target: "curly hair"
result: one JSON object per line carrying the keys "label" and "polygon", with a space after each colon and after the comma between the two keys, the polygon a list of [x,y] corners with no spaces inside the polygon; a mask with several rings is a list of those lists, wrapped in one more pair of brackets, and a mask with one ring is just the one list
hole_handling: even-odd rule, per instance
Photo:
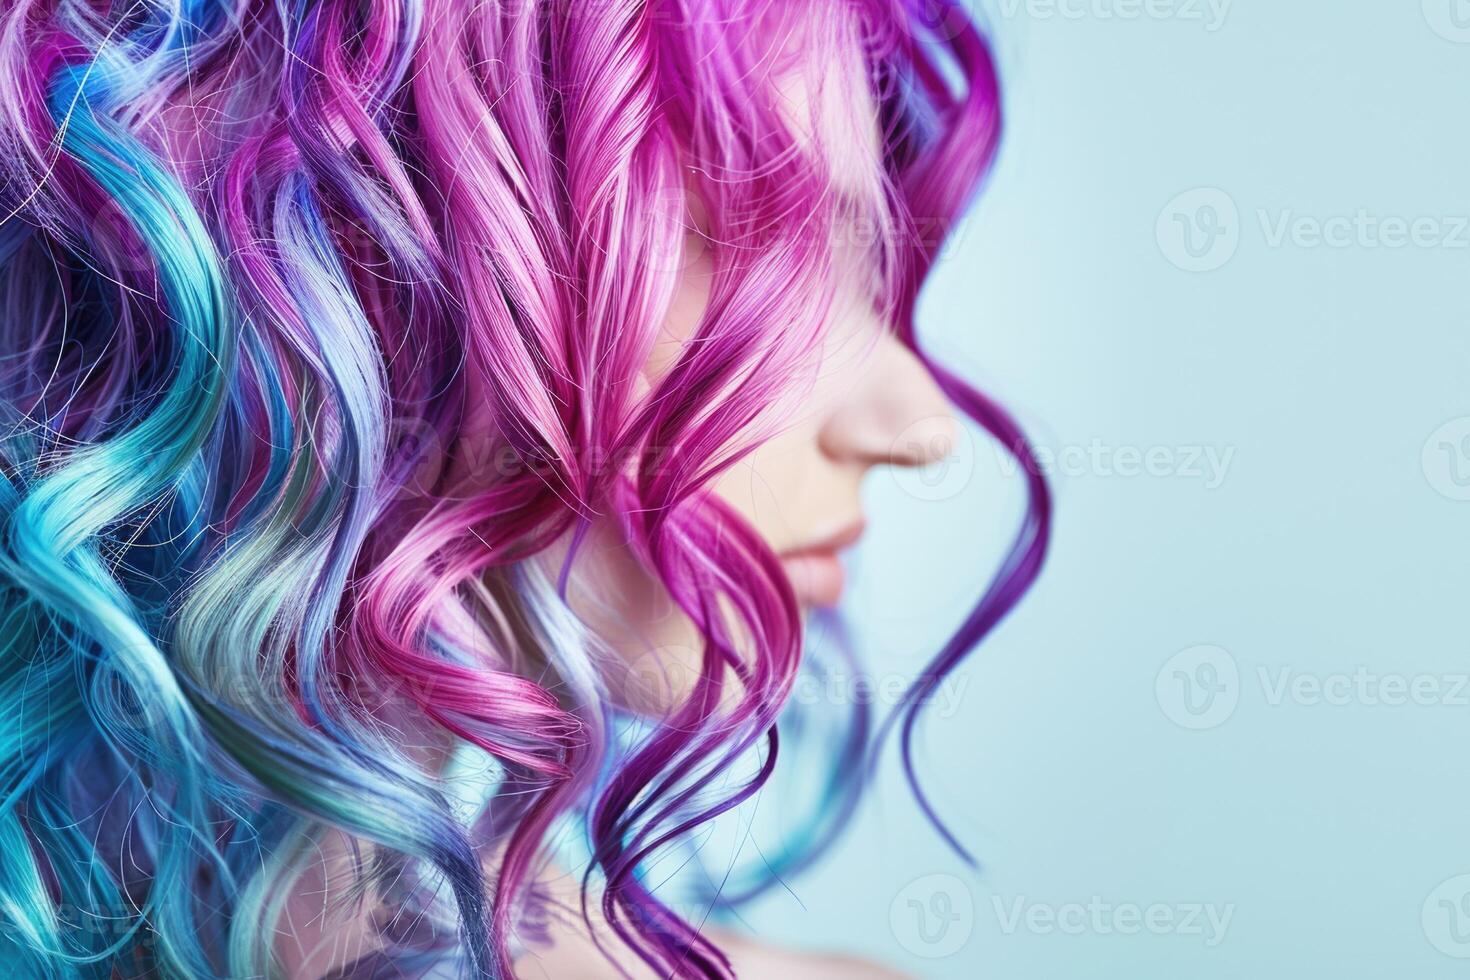
{"label": "curly hair", "polygon": [[[454,959],[474,977],[510,976],[514,933],[555,825],[568,818],[584,824],[603,914],[616,935],[663,976],[729,977],[721,951],[657,897],[638,872],[651,856],[754,793],[776,765],[777,721],[801,660],[802,616],[772,551],[708,486],[758,442],[825,326],[832,287],[830,228],[856,218],[875,223],[873,302],[915,352],[914,304],[944,236],[975,194],[999,140],[998,84],[985,39],[953,0],[9,0],[0,28],[0,796],[0,956],[24,976],[272,976],[272,934],[307,853],[331,830],[365,844],[360,886],[388,889],[416,923],[384,928],[383,949],[354,976]],[[699,678],[666,716],[626,745],[593,633],[567,608],[566,572],[592,521],[613,521],[703,641]],[[947,396],[1024,461],[1031,506],[996,580],[891,717],[916,794],[911,737],[919,706],[1036,578],[1048,538],[1048,493],[1020,431],[1000,407],[920,353]],[[690,249],[703,249],[714,269],[708,308],[665,372],[639,382]],[[781,91],[792,72],[805,76],[816,106],[870,103],[878,122],[871,161],[823,145]],[[462,807],[444,760],[470,752],[493,768],[486,799]],[[754,749],[760,771],[730,785],[735,760]],[[559,578],[534,559],[568,543]],[[837,795],[855,794],[863,766],[846,766]]]}

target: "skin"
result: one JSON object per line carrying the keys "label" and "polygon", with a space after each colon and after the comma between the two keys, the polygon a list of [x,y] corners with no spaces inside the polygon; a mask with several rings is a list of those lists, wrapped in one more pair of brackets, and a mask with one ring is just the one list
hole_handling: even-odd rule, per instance
{"label": "skin", "polygon": [[[546,875],[541,884],[553,904],[548,910],[550,943],[532,947],[515,965],[518,980],[604,980],[612,975],[606,955],[597,949],[580,916],[577,879],[566,875]],[[807,953],[762,944],[735,933],[709,927],[705,932],[726,953],[737,976],[772,980],[908,980],[905,974],[852,957]],[[633,980],[666,980],[618,942],[593,909],[589,910],[604,946],[620,970]]]}
{"label": "skin", "polygon": [[[778,555],[800,604],[807,609],[838,604],[845,586],[840,553],[858,542],[866,523],[860,492],[865,478],[878,467],[925,467],[951,453],[955,438],[953,411],[917,357],[885,328],[864,287],[873,275],[871,252],[843,243],[861,240],[837,228],[832,238],[835,285],[829,323],[808,364],[807,378],[776,415],[785,422],[715,483],[712,492],[752,526]],[[595,525],[573,566],[567,594],[571,607],[614,656],[606,683],[627,708],[660,715],[679,702],[698,671],[700,636],[656,580],[646,573],[610,524]],[[322,977],[377,947],[373,923],[384,911],[337,900],[355,878],[355,864],[371,853],[334,831],[320,843],[319,857],[288,900],[277,950],[288,978]],[[852,71],[853,58],[813,62],[776,82],[794,132],[807,144],[825,147],[835,192],[860,197],[873,178],[878,152],[876,113],[863,83],[825,86],[814,80]],[[664,980],[616,938],[601,916],[596,894],[589,896],[590,932],[581,914],[580,877],[549,865],[536,881],[547,921],[541,939],[529,945],[515,965],[519,980],[603,980],[612,975],[608,956],[630,980]],[[900,980],[905,975],[860,959],[783,949],[710,927],[706,932],[729,957],[738,976],[771,980]],[[641,381],[650,387],[671,364],[705,313],[713,274],[712,261],[692,228],[680,282]],[[539,557],[553,578],[561,570],[566,544]],[[494,854],[486,855],[487,874],[498,865]]]}
{"label": "skin", "polygon": [[[834,605],[842,593],[841,549],[856,543],[865,523],[860,490],[867,475],[881,467],[920,467],[939,461],[954,443],[955,422],[946,400],[913,353],[888,332],[855,287],[839,287],[831,325],[813,363],[814,377],[791,421],[719,480],[713,491],[754,527],[779,556],[803,607]],[[651,714],[668,710],[685,692],[684,680],[697,675],[698,633],[608,527],[597,528],[569,584],[570,605],[632,671],[608,676],[631,708]],[[334,831],[320,845],[318,858],[294,891],[282,922],[278,951],[289,978],[319,978],[376,947],[371,909],[336,900],[353,882],[355,862],[368,859],[370,848],[352,848],[346,837]],[[537,880],[550,919],[543,941],[530,946],[515,966],[520,980],[602,980],[610,975],[606,952],[632,980],[664,980],[617,940],[601,917],[595,895],[589,905],[592,931],[582,919],[578,877],[550,866]],[[729,956],[738,975],[773,980],[894,980],[904,975],[858,959],[780,949],[734,933],[709,928],[708,933]],[[697,322],[708,289],[709,265],[699,260],[690,266],[672,309],[666,333],[647,370],[655,373]],[[553,552],[544,560],[557,567],[564,552]]]}
{"label": "skin", "polygon": [[[858,543],[867,524],[860,491],[866,476],[877,467],[923,467],[948,455],[955,440],[955,422],[949,405],[916,356],[885,329],[859,287],[865,254],[838,248],[838,281],[830,323],[808,369],[808,379],[784,413],[789,421],[716,481],[712,492],[751,525],[781,559],[799,602],[807,608],[837,606],[846,583],[840,553]],[[698,671],[701,642],[698,632],[624,544],[611,523],[596,527],[575,564],[568,595],[572,608],[630,668],[630,679],[611,673],[608,679],[629,707],[651,713],[665,711],[677,703]],[[648,369],[649,383],[670,363],[703,314],[713,273],[708,257],[700,253],[687,269]],[[566,552],[555,549],[544,558],[549,574],[558,572]]]}
{"label": "skin", "polygon": [[[924,467],[952,453],[956,428],[951,407],[916,356],[887,329],[872,301],[870,285],[876,274],[876,258],[863,235],[840,219],[828,238],[833,286],[828,321],[806,367],[806,375],[773,414],[785,422],[715,483],[712,492],[752,526],[780,557],[799,603],[806,607],[838,605],[845,578],[838,554],[858,542],[866,523],[860,492],[863,480],[875,467]],[[630,668],[631,677],[608,676],[609,685],[632,708],[660,713],[679,701],[698,672],[702,639],[660,586],[645,573],[612,527],[596,527],[575,567],[568,595],[573,609]],[[824,41],[799,20],[771,34],[779,68],[771,81],[780,111],[797,144],[822,163],[833,196],[847,202],[872,201],[881,185],[882,155],[877,108],[859,58],[844,44]],[[680,280],[644,373],[643,383],[651,388],[674,361],[697,328],[707,308],[715,269],[701,216],[707,212],[702,201],[692,196],[685,205],[695,224],[687,233]],[[545,558],[552,573],[561,568],[565,551],[555,550]]]}
{"label": "skin", "polygon": [[[880,466],[922,467],[945,457],[954,443],[955,421],[947,402],[916,356],[885,329],[856,286],[858,276],[846,276],[839,290],[832,323],[814,364],[815,382],[804,392],[793,420],[719,480],[713,492],[753,526],[778,555],[803,607],[836,605],[843,590],[840,550],[857,543],[865,523],[860,490],[867,475]],[[698,633],[653,579],[645,573],[610,528],[596,532],[568,593],[573,608],[632,670],[619,689],[632,708],[649,713],[664,712],[676,704],[698,671]],[[609,965],[581,920],[578,880],[551,869],[539,882],[555,904],[547,942],[534,945],[516,965],[520,980],[607,978]],[[711,929],[707,932],[727,954],[739,976],[788,980],[894,980],[904,975],[856,958],[784,950],[732,933]],[[673,307],[662,350],[656,350],[649,371],[655,372],[697,322],[708,290],[709,264],[699,259],[689,268]],[[589,907],[593,930],[629,977],[639,980],[663,980],[612,937],[593,901]],[[858,270],[858,256],[847,255],[850,271]]]}
{"label": "skin", "polygon": [[[380,948],[378,929],[391,914],[381,903],[346,899],[362,871],[371,864],[372,845],[353,847],[346,836],[333,830],[318,846],[290,897],[278,928],[276,950],[282,975],[293,980],[320,980]],[[614,974],[608,958],[630,980],[665,980],[618,940],[602,916],[595,893],[587,904],[592,930],[582,918],[579,878],[550,866],[538,878],[536,888],[541,900],[536,916],[544,921],[541,938],[530,944],[514,964],[517,980],[605,980]],[[738,977],[768,980],[909,980],[907,975],[855,957],[792,950],[761,943],[745,935],[708,927],[704,931],[728,957]],[[486,858],[487,874],[495,861]]]}

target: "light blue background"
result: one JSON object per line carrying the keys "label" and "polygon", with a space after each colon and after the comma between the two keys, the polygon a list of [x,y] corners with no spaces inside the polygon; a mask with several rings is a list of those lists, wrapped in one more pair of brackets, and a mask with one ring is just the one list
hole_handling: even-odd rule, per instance
{"label": "light blue background", "polygon": [[[957,712],[935,712],[923,730],[924,768],[937,805],[985,864],[969,873],[926,828],[892,764],[834,856],[746,917],[765,938],[861,951],[925,978],[1460,977],[1469,969],[1470,944],[1455,944],[1439,885],[1470,870],[1470,692],[1452,690],[1469,666],[1470,502],[1459,501],[1447,451],[1430,434],[1470,413],[1470,234],[1453,219],[1470,214],[1470,44],[1452,40],[1451,1],[1236,0],[1212,32],[1206,3],[1156,2],[1149,9],[1206,16],[1101,17],[1133,8],[1127,0],[1072,0],[1065,5],[988,0],[1006,77],[1009,127],[996,176],[927,294],[923,324],[932,345],[1020,414],[1040,444],[1071,459],[1054,477],[1058,508],[1054,549],[1040,585],[965,669]],[[962,614],[1015,526],[1021,487],[981,442],[928,499],[886,475],[875,475],[869,502],[874,523],[849,604],[876,678],[912,676]],[[1178,932],[1126,935],[1087,923],[1080,935],[1003,924],[1017,900],[1055,910],[1097,900],[1233,910],[1222,941]],[[1221,190],[1238,211],[1235,254],[1214,272],[1183,272],[1166,204],[1199,187]],[[1355,692],[1338,706],[1272,690],[1283,675],[1324,681],[1359,670],[1439,686],[1438,703],[1392,705]],[[1239,677],[1210,716],[1191,717],[1171,695],[1175,655],[1203,643],[1224,648]],[[1362,212],[1377,220],[1431,218],[1420,244],[1391,249],[1371,232],[1352,232],[1345,248],[1311,243],[1311,223]],[[915,939],[911,897],[932,912],[936,886],[950,901],[953,931],[936,947]],[[1196,446],[1234,452],[1218,487],[1190,472]],[[1117,476],[1118,448],[1156,453],[1155,475]],[[1267,232],[1285,217],[1308,219],[1305,234],[1273,245]],[[1105,448],[1103,466],[1077,455],[1091,445]],[[1212,723],[1192,731],[1170,717]]]}

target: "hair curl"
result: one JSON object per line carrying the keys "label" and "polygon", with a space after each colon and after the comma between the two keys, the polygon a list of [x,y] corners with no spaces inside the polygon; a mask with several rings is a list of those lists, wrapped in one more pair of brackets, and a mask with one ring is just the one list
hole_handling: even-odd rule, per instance
{"label": "hair curl", "polygon": [[[911,348],[916,297],[947,229],[974,195],[999,138],[998,86],[985,41],[953,0],[372,0],[12,0],[0,16],[0,518],[0,958],[27,976],[269,976],[273,927],[308,852],[330,830],[372,845],[368,882],[400,881],[398,900],[433,928],[385,932],[383,962],[402,968],[459,955],[477,977],[511,975],[510,937],[554,823],[570,814],[585,821],[605,919],[661,976],[728,977],[725,957],[639,880],[648,857],[756,791],[776,764],[776,719],[798,669],[802,621],[770,548],[706,491],[712,478],[749,450],[821,332],[831,274],[826,228],[856,209],[880,224],[875,302]],[[597,521],[613,520],[704,639],[701,673],[688,698],[633,746],[619,746],[595,642],[533,559]],[[1048,529],[1048,493],[1018,429],[997,405],[925,357],[946,395],[1026,462],[1032,506],[996,581],[894,714],[911,782],[914,718],[932,688],[1017,601],[1039,570]],[[833,164],[783,109],[775,82],[785,63],[815,65],[838,96],[854,85],[878,108],[882,145],[853,194],[833,189]],[[692,243],[685,200],[707,212],[697,237],[716,268],[708,309],[670,368],[646,390],[638,379]],[[467,817],[457,806],[442,761],[457,746],[494,762],[492,799]],[[765,740],[760,773],[730,789],[732,763]],[[863,767],[847,765],[832,794],[851,800]],[[856,727],[857,758],[874,740]]]}

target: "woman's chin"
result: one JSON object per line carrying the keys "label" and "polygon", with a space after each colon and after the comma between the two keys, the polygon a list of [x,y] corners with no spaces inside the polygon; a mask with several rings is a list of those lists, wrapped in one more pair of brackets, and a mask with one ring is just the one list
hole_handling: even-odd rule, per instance
{"label": "woman's chin", "polygon": [[846,573],[840,560],[835,553],[813,553],[786,556],[782,560],[782,565],[790,581],[798,602],[804,607],[827,608],[835,607],[840,603],[846,587]]}

